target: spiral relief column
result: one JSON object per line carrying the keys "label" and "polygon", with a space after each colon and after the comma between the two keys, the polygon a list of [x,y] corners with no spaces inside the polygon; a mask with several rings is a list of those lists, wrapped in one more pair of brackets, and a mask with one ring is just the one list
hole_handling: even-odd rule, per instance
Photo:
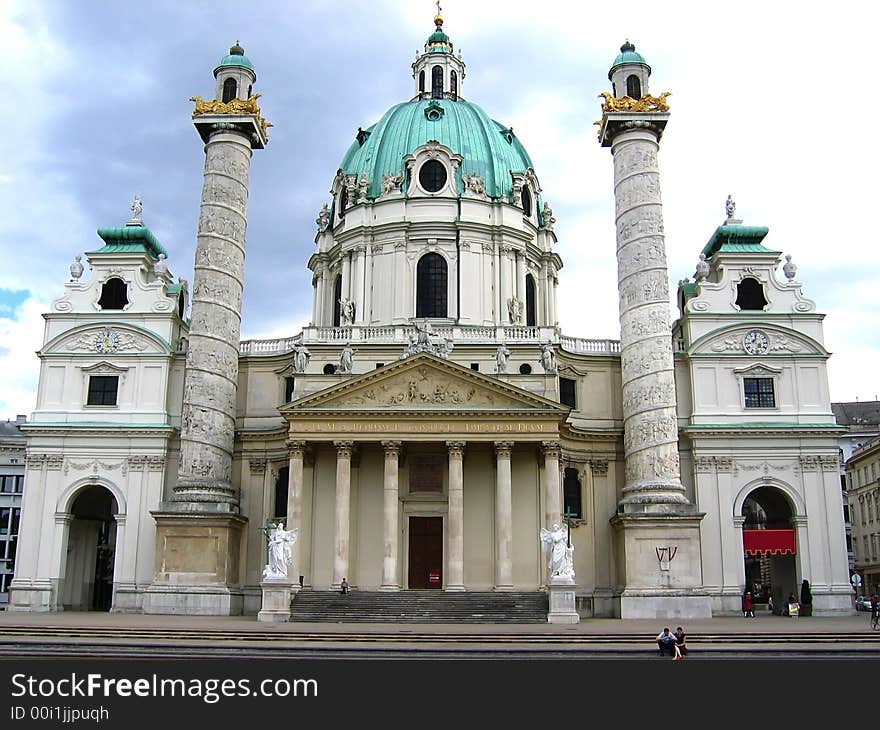
{"label": "spiral relief column", "polygon": [[249,173],[252,150],[265,147],[268,127],[251,92],[257,74],[237,43],[215,68],[215,99],[208,101],[194,96],[193,122],[205,145],[205,165],[194,266],[191,316],[184,379],[177,481],[169,498],[152,513],[157,525],[156,575],[144,594],[144,613],[226,615],[242,613],[243,595],[239,566],[242,531],[247,520],[239,514],[239,494],[232,471]]}
{"label": "spiral relief column", "polygon": [[[602,146],[610,147],[613,154],[621,350],[625,475],[617,516],[612,519],[620,552],[625,556],[625,588],[620,598],[621,618],[658,617],[665,615],[697,617],[712,615],[709,599],[701,594],[701,562],[699,523],[702,517],[688,498],[681,481],[678,447],[678,426],[667,269],[658,160],[659,143],[668,120],[667,92],[655,98],[647,92],[650,68],[632,44],[626,42],[608,74],[614,94],[605,93],[599,136]],[[676,558],[660,560],[671,554]]]}

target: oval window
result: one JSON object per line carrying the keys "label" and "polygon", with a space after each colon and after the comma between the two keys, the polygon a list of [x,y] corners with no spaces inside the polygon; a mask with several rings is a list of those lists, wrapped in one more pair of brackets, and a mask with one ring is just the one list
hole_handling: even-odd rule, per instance
{"label": "oval window", "polygon": [[433,193],[439,191],[445,186],[447,178],[446,168],[439,162],[435,160],[430,160],[421,166],[419,173],[419,181],[421,186],[425,191]]}

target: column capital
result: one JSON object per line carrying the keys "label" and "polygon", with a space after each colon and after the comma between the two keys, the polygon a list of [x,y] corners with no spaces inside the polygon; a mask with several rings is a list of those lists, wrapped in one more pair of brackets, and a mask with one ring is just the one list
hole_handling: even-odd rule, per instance
{"label": "column capital", "polygon": [[561,450],[560,441],[541,441],[541,450],[545,457],[556,458],[558,459],[561,455]]}
{"label": "column capital", "polygon": [[309,442],[302,440],[285,440],[285,445],[288,450],[289,457],[297,456],[303,459],[309,448]]}
{"label": "column capital", "polygon": [[451,458],[463,458],[464,450],[467,442],[459,440],[450,440],[445,442],[448,449],[450,459]]}
{"label": "column capital", "polygon": [[384,449],[385,458],[394,457],[398,459],[402,445],[402,441],[396,440],[384,440],[380,442]]}
{"label": "column capital", "polygon": [[609,463],[607,459],[592,459],[589,463],[590,468],[593,475],[607,475],[608,471],[608,465]]}
{"label": "column capital", "polygon": [[333,443],[337,450],[337,458],[351,458],[354,450],[354,441],[334,441]]}
{"label": "column capital", "polygon": [[264,473],[267,465],[267,458],[249,458],[248,461],[249,469],[252,474],[260,474]]}
{"label": "column capital", "polygon": [[494,441],[494,446],[497,458],[510,458],[512,449],[514,445],[514,441]]}

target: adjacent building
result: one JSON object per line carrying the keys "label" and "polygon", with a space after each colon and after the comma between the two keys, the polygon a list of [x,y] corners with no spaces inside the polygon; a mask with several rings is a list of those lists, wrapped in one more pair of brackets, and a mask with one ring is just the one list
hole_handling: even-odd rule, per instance
{"label": "adjacent building", "polygon": [[18,415],[15,421],[0,421],[0,610],[5,609],[8,602],[9,587],[14,575],[14,568],[21,522],[21,505],[23,492],[25,471],[25,453],[26,439],[19,427],[26,422],[26,415]]}

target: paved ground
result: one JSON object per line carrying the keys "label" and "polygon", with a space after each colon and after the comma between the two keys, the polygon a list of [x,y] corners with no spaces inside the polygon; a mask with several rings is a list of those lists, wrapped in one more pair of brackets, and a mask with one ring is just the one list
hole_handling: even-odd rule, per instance
{"label": "paved ground", "polygon": [[575,625],[442,624],[260,623],[253,617],[205,617],[65,612],[50,614],[0,612],[0,656],[50,656],[274,657],[437,657],[450,658],[525,657],[546,658],[595,656],[641,658],[657,654],[654,638],[663,626],[683,626],[688,634],[692,657],[721,658],[734,656],[860,658],[880,659],[880,632],[870,629],[868,613],[839,617],[786,618],[759,613],[756,618],[724,617],[701,620],[658,620],[586,619]]}

